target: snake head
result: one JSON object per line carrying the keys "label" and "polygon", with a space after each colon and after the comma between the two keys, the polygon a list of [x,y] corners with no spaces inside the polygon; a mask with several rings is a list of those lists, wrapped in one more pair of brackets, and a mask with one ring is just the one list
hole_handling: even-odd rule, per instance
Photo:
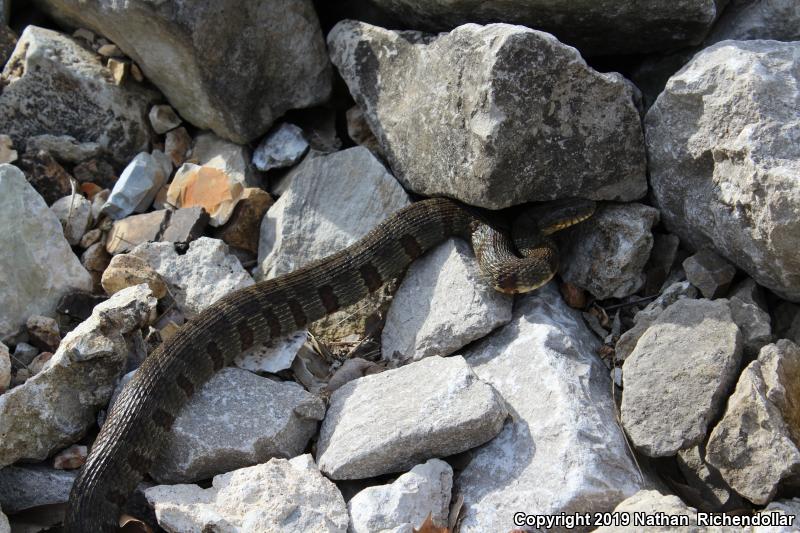
{"label": "snake head", "polygon": [[524,210],[517,218],[514,223],[514,228],[537,228],[542,235],[549,235],[581,222],[592,216],[596,209],[596,201],[574,198],[569,198],[553,201],[534,204]]}

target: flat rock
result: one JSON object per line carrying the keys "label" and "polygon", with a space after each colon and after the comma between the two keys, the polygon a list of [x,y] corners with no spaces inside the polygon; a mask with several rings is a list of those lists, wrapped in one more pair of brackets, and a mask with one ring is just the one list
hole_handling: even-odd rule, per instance
{"label": "flat rock", "polygon": [[589,67],[575,50],[545,33],[507,24],[465,25],[445,34],[431,35],[415,32],[396,32],[352,20],[338,23],[327,36],[332,59],[379,142],[395,175],[408,189],[426,196],[449,196],[477,206],[496,209],[520,203],[574,197],[602,200],[636,200],[646,193],[644,140],[632,86],[618,73],[600,73]]}
{"label": "flat rock", "polygon": [[277,382],[237,368],[226,368],[214,375],[192,398],[176,419],[160,457],[151,470],[151,474],[159,483],[184,483],[197,481],[240,468],[266,462],[273,457],[293,457],[301,454],[316,431],[319,421],[325,417],[324,401],[292,382]]}
{"label": "flat rock", "polygon": [[699,289],[705,298],[712,299],[725,296],[736,273],[736,268],[730,263],[710,249],[703,249],[684,260],[682,265],[688,280]]}
{"label": "flat rock", "polygon": [[461,533],[484,533],[488,531],[509,531],[512,527],[514,513],[522,509],[531,514],[544,514],[605,511],[642,488],[643,484],[627,450],[623,435],[615,421],[608,370],[595,354],[599,343],[584,322],[579,312],[568,307],[559,295],[556,285],[552,283],[519,299],[511,322],[464,352],[465,357],[477,375],[494,386],[503,397],[512,415],[501,433],[486,445],[471,452],[472,460],[456,479],[457,490],[463,495],[465,512]]}
{"label": "flat rock", "polygon": [[64,235],[70,245],[77,246],[80,242],[83,236],[90,227],[92,222],[91,203],[83,196],[79,194],[66,196],[54,202],[51,208],[54,214],[58,217],[63,229]]}
{"label": "flat rock", "polygon": [[624,386],[621,408],[622,423],[633,445],[651,457],[669,456],[697,444],[705,438],[709,423],[718,417],[738,372],[743,350],[742,334],[732,318],[728,300],[682,299],[672,304],[658,316],[641,337],[632,353],[626,358],[623,366]]}
{"label": "flat rock", "polygon": [[308,337],[308,332],[303,330],[282,338],[270,340],[266,343],[253,346],[236,357],[233,362],[237,367],[254,372],[276,373],[291,367],[294,359]]}
{"label": "flat rock", "polygon": [[33,465],[13,465],[0,469],[0,506],[5,512],[16,513],[41,506],[66,503],[72,486],[77,475],[77,471],[58,470],[42,464]]}
{"label": "flat rock", "polygon": [[110,195],[103,208],[103,213],[116,220],[122,219],[135,212],[140,213],[147,211],[152,204],[157,193],[168,181],[172,171],[172,165],[170,159],[162,152],[156,150],[151,153],[141,152],[128,164],[114,185]]}
{"label": "flat rock", "polygon": [[499,432],[508,413],[501,397],[493,388],[477,378],[461,356],[445,358],[433,356],[397,369],[353,380],[339,388],[332,394],[329,409],[321,428],[316,450],[320,470],[333,479],[359,479],[406,470],[432,457],[442,457],[465,451],[488,441]]}
{"label": "flat rock", "polygon": [[636,203],[626,204],[609,204],[600,206],[592,218],[559,234],[558,239],[561,258],[560,274],[564,280],[587,290],[598,299],[623,298],[636,293],[643,285],[646,278],[644,268],[650,256],[654,241],[651,229],[659,220],[658,211],[651,207]]}
{"label": "flat rock", "polygon": [[153,106],[150,110],[148,117],[153,130],[158,134],[164,134],[177,127],[181,124],[181,120],[177,115],[172,107],[165,104]]}
{"label": "flat rock", "polygon": [[303,134],[302,128],[290,123],[281,123],[262,139],[254,153],[252,161],[254,166],[262,171],[293,166],[303,157],[310,147]]}
{"label": "flat rock", "polygon": [[250,148],[229,141],[211,133],[204,133],[199,135],[194,139],[191,152],[191,160],[201,166],[209,166],[221,170],[227,175],[244,186],[258,186],[258,179],[251,163]]}
{"label": "flat rock", "polygon": [[115,222],[107,237],[105,246],[107,251],[113,255],[130,252],[135,246],[145,243],[157,241],[168,223],[169,211],[163,209],[143,214],[130,216]]}
{"label": "flat rock", "polygon": [[166,10],[161,2],[142,0],[121,3],[113,0],[37,0],[37,6],[67,27],[84,27],[103,35],[115,44],[140,67],[146,78],[162,91],[169,102],[182,117],[199,129],[211,129],[221,136],[243,144],[266,132],[275,119],[290,109],[310,107],[327,99],[331,86],[331,74],[317,17],[311,0],[280,0],[266,4],[253,0],[223,0],[200,10],[193,2],[182,2]]}
{"label": "flat rock", "polygon": [[43,370],[21,385],[0,396],[0,466],[5,466],[20,460],[41,460],[81,438],[94,423],[97,411],[108,403],[114,388],[114,384],[124,371],[129,352],[127,341],[151,321],[157,303],[145,284],[122,290],[94,308],[91,317],[65,336],[58,349]]}
{"label": "flat rock", "polygon": [[150,103],[157,94],[138,85],[128,84],[121,86],[115,84],[98,56],[78,44],[74,39],[54,31],[30,25],[26,27],[21,36],[14,53],[3,70],[4,89],[0,98],[0,128],[14,140],[15,145],[24,151],[27,138],[41,134],[68,135],[80,142],[97,142],[106,154],[120,164],[124,164],[137,153],[147,148],[150,134],[146,116]]}
{"label": "flat rock", "polygon": [[645,122],[653,196],[667,228],[693,249],[711,248],[746,272],[759,284],[792,301],[800,301],[800,261],[796,250],[800,247],[800,182],[795,178],[800,172],[800,145],[792,140],[800,136],[800,117],[797,113],[797,87],[800,75],[796,67],[800,57],[800,42],[786,43],[774,41],[731,41],[716,44],[701,51],[668,82],[663,92],[647,114]]}
{"label": "flat rock", "polygon": [[58,160],[63,162],[77,164],[89,159],[100,156],[104,150],[98,142],[81,142],[69,135],[55,135],[46,133],[29,137],[26,142],[26,151],[31,152],[45,151],[51,154]]}
{"label": "flat rock", "polygon": [[763,348],[757,359],[748,365],[742,373],[721,420],[711,433],[707,446],[706,460],[719,470],[726,482],[740,494],[757,505],[767,504],[776,493],[781,482],[796,483],[800,472],[800,428],[797,424],[800,393],[800,347],[792,342],[784,339]]}
{"label": "flat rock", "polygon": [[166,193],[166,200],[169,205],[179,208],[202,207],[209,215],[209,222],[211,226],[218,227],[224,224],[229,220],[236,205],[243,195],[244,186],[234,174],[229,174],[214,166],[201,166],[191,163],[185,163],[178,170]]}
{"label": "flat rock", "polygon": [[204,489],[196,485],[155,486],[146,490],[145,495],[155,510],[159,524],[170,532],[183,533],[212,530],[219,533],[239,533],[243,531],[256,531],[266,533],[346,533],[349,521],[344,499],[336,486],[319,472],[310,455],[303,455],[290,459],[272,459],[266,463],[215,476],[211,487]]}
{"label": "flat rock", "polygon": [[729,294],[732,316],[742,332],[743,338],[745,355],[752,358],[756,357],[762,347],[772,342],[771,318],[766,309],[766,303],[763,293],[758,285],[752,279],[748,278],[738,284]]}
{"label": "flat rock", "polygon": [[254,254],[258,253],[260,226],[265,214],[274,201],[270,195],[262,189],[249,187],[244,190],[241,198],[227,223],[214,232],[214,236],[224,241],[233,247],[245,250]]}
{"label": "flat rock", "polygon": [[793,0],[731,0],[726,7],[706,39],[704,44],[709,45],[725,40],[761,40],[796,41],[800,40],[800,6]]}
{"label": "flat rock", "polygon": [[381,341],[383,359],[401,361],[418,360],[431,355],[447,356],[471,342],[481,338],[496,328],[511,321],[513,297],[494,290],[489,282],[482,277],[478,263],[467,243],[459,239],[450,239],[412,264],[395,294],[387,315]]}
{"label": "flat rock", "polygon": [[209,221],[209,216],[202,206],[194,206],[196,207],[181,208],[171,212],[167,228],[163,232],[158,240],[184,246],[202,236],[205,229]]}
{"label": "flat rock", "polygon": [[436,526],[447,526],[453,479],[453,471],[449,464],[438,459],[431,459],[425,463],[416,466],[409,472],[402,475],[391,484],[370,487],[359,492],[349,500],[348,507],[351,523],[349,531],[353,533],[371,533],[403,527],[419,529],[429,516]]}
{"label": "flat rock", "polygon": [[0,339],[17,331],[31,315],[52,315],[61,295],[73,289],[91,290],[92,286],[92,276],[83,268],[64,237],[59,220],[47,206],[42,198],[26,180],[22,172],[12,165],[4,164],[0,166],[0,227],[5,228],[0,234],[0,249],[8,251],[0,255],[0,300],[3,304],[0,308]]}

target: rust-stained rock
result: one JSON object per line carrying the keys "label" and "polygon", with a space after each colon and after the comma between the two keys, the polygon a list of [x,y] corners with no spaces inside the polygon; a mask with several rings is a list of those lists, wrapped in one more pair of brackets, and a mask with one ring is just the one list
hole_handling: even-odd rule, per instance
{"label": "rust-stained rock", "polygon": [[210,225],[217,227],[226,223],[230,218],[237,203],[241,198],[244,192],[244,185],[219,169],[208,166],[200,166],[190,163],[186,163],[177,172],[167,192],[167,202],[176,207],[185,207],[202,206],[210,215]]}

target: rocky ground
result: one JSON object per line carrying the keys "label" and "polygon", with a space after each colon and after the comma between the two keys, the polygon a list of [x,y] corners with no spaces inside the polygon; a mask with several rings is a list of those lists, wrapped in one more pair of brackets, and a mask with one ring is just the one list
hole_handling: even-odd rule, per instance
{"label": "rocky ground", "polygon": [[254,347],[203,387],[175,422],[170,442],[129,505],[135,531],[466,533],[534,531],[533,524],[514,523],[515,513],[558,516],[600,512],[581,531],[668,531],[670,527],[619,522],[633,513],[688,516],[684,531],[794,532],[797,526],[706,527],[702,513],[726,511],[731,516],[800,520],[800,3],[794,0],[650,0],[646,2],[534,0],[205,1],[0,0],[0,531],[58,531],[68,493],[114,397],[145,357],[192,316],[233,290],[286,273],[353,243],[389,215],[422,196],[446,195],[488,210],[578,196],[600,202],[593,219],[558,234],[562,268],[556,280],[536,292],[514,298],[493,291],[481,276],[470,246],[456,238],[445,242],[368,300],[284,339]]}

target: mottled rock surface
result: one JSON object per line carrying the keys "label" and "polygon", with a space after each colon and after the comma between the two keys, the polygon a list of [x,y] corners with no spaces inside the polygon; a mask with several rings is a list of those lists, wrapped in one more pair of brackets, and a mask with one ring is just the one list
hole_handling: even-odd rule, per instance
{"label": "mottled rock surface", "polygon": [[763,39],[785,41],[800,41],[800,5],[794,0],[730,0],[724,11],[705,41],[706,46],[724,40],[748,40]]}
{"label": "mottled rock surface", "polygon": [[715,510],[727,510],[741,508],[743,501],[722,477],[718,469],[707,462],[705,458],[706,454],[705,445],[698,445],[678,452],[676,460],[687,484],[698,492],[699,496]]}
{"label": "mottled rock surface", "polygon": [[252,163],[260,170],[264,171],[291,166],[298,162],[309,149],[309,144],[304,137],[302,129],[291,123],[282,123],[268,134],[259,144],[253,155]]}
{"label": "mottled rock surface", "polygon": [[[166,193],[166,200],[168,204],[179,208],[202,207],[209,215],[209,223],[216,228],[226,223],[230,218],[237,203],[242,197],[244,190],[244,185],[240,180],[240,173],[229,173],[215,166],[186,163],[179,168]],[[225,166],[223,161],[220,166]]]}
{"label": "mottled rock surface", "polygon": [[53,469],[43,464],[29,465],[20,464],[0,469],[0,506],[5,512],[16,513],[29,509],[45,505],[62,504],[67,502],[70,490],[78,472]]}
{"label": "mottled rock surface", "polygon": [[102,276],[102,287],[109,296],[128,287],[146,283],[157,300],[167,295],[167,286],[156,271],[143,259],[135,255],[127,254],[116,255],[111,261]]}
{"label": "mottled rock surface", "polygon": [[711,250],[703,249],[684,260],[682,265],[688,281],[698,288],[705,298],[712,299],[725,296],[736,273],[734,266]]}

